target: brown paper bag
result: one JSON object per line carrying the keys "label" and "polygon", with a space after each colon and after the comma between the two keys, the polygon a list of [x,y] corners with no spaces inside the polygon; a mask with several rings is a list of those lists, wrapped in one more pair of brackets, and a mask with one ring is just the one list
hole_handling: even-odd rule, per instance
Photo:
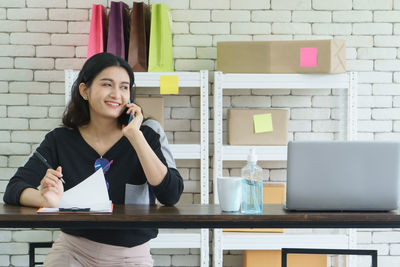
{"label": "brown paper bag", "polygon": [[130,20],[130,35],[129,39],[128,62],[134,72],[147,72],[147,55],[148,51],[147,44],[148,35],[146,35],[146,9],[149,10],[143,2],[134,2]]}

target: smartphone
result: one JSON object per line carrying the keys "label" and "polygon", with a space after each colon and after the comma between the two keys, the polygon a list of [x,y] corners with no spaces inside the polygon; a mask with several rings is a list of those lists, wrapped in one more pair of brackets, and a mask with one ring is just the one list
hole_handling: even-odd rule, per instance
{"label": "smartphone", "polygon": [[[128,125],[129,123],[132,119],[132,114],[128,114],[126,113],[128,109],[129,108],[125,108],[123,112],[118,119],[120,123],[124,125]],[[129,104],[132,102],[129,100],[128,104]]]}

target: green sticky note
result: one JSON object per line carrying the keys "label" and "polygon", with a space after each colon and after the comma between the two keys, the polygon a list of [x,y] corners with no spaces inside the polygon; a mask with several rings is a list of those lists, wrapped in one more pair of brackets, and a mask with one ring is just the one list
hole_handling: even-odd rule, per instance
{"label": "green sticky note", "polygon": [[179,94],[178,76],[160,76],[160,94]]}
{"label": "green sticky note", "polygon": [[259,114],[253,115],[254,127],[255,134],[256,133],[260,133],[271,132],[273,131],[272,114],[270,113],[266,113],[264,114]]}

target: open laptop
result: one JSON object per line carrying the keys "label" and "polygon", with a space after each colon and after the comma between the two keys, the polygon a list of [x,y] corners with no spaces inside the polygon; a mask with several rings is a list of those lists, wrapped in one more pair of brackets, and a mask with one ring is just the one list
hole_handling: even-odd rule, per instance
{"label": "open laptop", "polygon": [[400,166],[400,142],[349,141],[295,141],[288,144],[286,210],[314,210],[327,211],[331,210],[372,211],[381,211],[397,209],[398,205]]}

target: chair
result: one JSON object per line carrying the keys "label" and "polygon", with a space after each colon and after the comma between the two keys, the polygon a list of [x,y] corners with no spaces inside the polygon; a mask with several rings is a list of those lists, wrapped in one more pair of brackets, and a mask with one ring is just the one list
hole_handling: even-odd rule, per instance
{"label": "chair", "polygon": [[38,248],[51,248],[51,247],[53,243],[51,242],[31,242],[33,243],[29,243],[29,265],[30,267],[35,266],[41,264],[43,264],[43,262],[36,262],[35,257],[35,249]]}

